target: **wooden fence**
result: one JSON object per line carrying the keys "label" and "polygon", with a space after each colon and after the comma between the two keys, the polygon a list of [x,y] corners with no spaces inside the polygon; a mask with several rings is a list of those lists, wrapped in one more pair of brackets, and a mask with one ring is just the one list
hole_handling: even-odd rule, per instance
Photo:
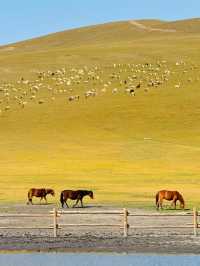
{"label": "wooden fence", "polygon": [[[197,236],[197,230],[199,227],[199,222],[198,218],[199,214],[195,207],[192,212],[188,213],[179,213],[175,214],[169,213],[156,213],[154,214],[150,213],[140,214],[130,213],[125,207],[123,210],[99,211],[86,211],[78,210],[60,211],[54,208],[53,210],[48,213],[40,214],[31,214],[27,213],[17,214],[0,214],[0,224],[2,219],[7,218],[14,218],[12,217],[19,218],[49,218],[52,223],[47,226],[9,226],[11,227],[5,226],[0,226],[0,230],[19,229],[28,230],[28,229],[32,230],[37,229],[48,229],[53,231],[53,236],[56,237],[58,236],[58,230],[68,227],[115,227],[123,230],[123,236],[128,238],[129,229],[175,229],[177,228],[182,229],[192,228],[194,236]],[[191,222],[184,225],[167,225],[163,226],[151,225],[137,225],[129,224],[129,220],[128,217],[142,217],[140,218],[149,217],[191,217]],[[119,223],[81,223],[77,224],[71,223],[60,223],[59,218],[64,215],[78,215],[76,214],[83,215],[96,215],[107,216],[105,215],[119,216],[121,219]]]}

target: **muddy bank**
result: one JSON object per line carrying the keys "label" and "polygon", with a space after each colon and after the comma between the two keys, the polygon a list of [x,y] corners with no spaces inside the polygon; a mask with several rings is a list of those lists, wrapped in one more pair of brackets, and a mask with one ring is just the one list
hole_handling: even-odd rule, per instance
{"label": "muddy bank", "polygon": [[195,254],[200,254],[200,238],[189,237],[183,236],[161,236],[163,237],[152,235],[139,235],[125,239],[121,237],[96,237],[92,235],[87,235],[80,237],[73,236],[63,237],[59,237],[55,239],[50,237],[1,237],[0,242],[0,251],[36,251],[40,252],[45,251],[52,252],[50,251],[71,252],[115,252],[122,253],[120,252],[135,253],[178,253],[182,254],[186,253]]}

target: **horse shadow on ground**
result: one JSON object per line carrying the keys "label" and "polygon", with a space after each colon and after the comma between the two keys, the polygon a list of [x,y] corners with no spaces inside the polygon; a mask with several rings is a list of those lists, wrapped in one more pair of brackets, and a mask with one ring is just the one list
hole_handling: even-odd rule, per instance
{"label": "horse shadow on ground", "polygon": [[56,204],[53,203],[35,203],[31,204],[25,204],[28,206],[51,206]]}
{"label": "horse shadow on ground", "polygon": [[187,208],[183,208],[185,209],[180,208],[176,208],[176,209],[170,206],[163,206],[163,209],[159,209],[159,211],[175,211],[173,212],[178,211],[190,211],[193,209]]}
{"label": "horse shadow on ground", "polygon": [[72,207],[74,206],[69,206],[69,208],[65,206],[64,209],[85,209],[100,208],[105,208],[105,206],[101,205],[84,205],[83,207],[79,206],[76,206]]}

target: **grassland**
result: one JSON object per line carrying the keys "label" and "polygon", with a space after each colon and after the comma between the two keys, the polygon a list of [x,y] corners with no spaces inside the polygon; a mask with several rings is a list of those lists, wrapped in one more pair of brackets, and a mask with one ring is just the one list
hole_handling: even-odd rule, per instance
{"label": "grassland", "polygon": [[[9,83],[14,87],[22,89],[12,93],[7,104],[3,90],[1,93],[1,110],[8,104],[11,108],[6,112],[2,112],[0,119],[0,203],[26,202],[27,190],[31,187],[54,187],[58,197],[61,190],[66,188],[73,189],[81,188],[94,190],[95,194],[94,205],[107,203],[125,206],[151,207],[154,203],[154,194],[158,189],[178,189],[184,196],[189,207],[193,205],[200,206],[199,190],[200,186],[199,166],[200,150],[200,107],[199,103],[200,93],[200,64],[199,43],[200,39],[199,20],[193,20],[177,22],[145,21],[138,22],[149,27],[159,28],[159,31],[144,30],[128,22],[112,23],[53,34],[44,37],[6,46],[0,48],[0,76],[2,87]],[[73,84],[63,93],[65,85],[56,86],[52,78],[42,81],[46,87],[38,92],[37,99],[45,99],[44,104],[38,104],[37,100],[31,101],[28,95],[23,98],[28,104],[23,108],[19,107],[13,97],[21,95],[21,90],[29,92],[29,86],[16,83],[22,77],[34,81],[38,79],[36,72],[66,68],[66,76],[70,76],[72,68],[81,69],[85,66],[91,70],[97,65],[103,84],[92,81],[88,84]],[[136,84],[142,79],[144,84],[147,73],[142,73],[142,64],[152,64],[156,68],[158,62],[165,61],[159,71],[163,73],[167,69],[171,73],[167,82],[145,92],[143,84],[134,97],[124,93],[124,84],[120,88],[119,80],[112,81],[105,94],[101,92],[104,83],[108,83],[110,74],[120,72],[120,79],[124,80],[133,73],[127,64],[141,64],[138,68]],[[85,91],[93,88],[98,92],[97,96],[87,99],[83,96]],[[54,102],[46,86],[56,87],[57,91]],[[81,100],[70,102],[66,99],[71,95],[79,94]],[[119,90],[115,95],[111,92],[116,86]],[[176,32],[164,31],[173,28]],[[115,69],[112,64],[121,64]],[[176,65],[177,61],[185,64]]]}

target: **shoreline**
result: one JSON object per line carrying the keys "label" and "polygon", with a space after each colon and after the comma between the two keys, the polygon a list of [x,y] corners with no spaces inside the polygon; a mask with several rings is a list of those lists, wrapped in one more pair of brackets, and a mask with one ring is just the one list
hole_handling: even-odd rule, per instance
{"label": "shoreline", "polygon": [[174,255],[184,255],[182,254],[200,255],[200,237],[186,236],[172,236],[174,237],[166,236],[146,235],[126,238],[120,237],[112,237],[108,238],[104,237],[95,237],[92,235],[87,235],[87,237],[60,237],[56,238],[50,237],[1,237],[0,242],[0,254],[7,253],[77,253],[98,253],[135,254],[139,254]]}

